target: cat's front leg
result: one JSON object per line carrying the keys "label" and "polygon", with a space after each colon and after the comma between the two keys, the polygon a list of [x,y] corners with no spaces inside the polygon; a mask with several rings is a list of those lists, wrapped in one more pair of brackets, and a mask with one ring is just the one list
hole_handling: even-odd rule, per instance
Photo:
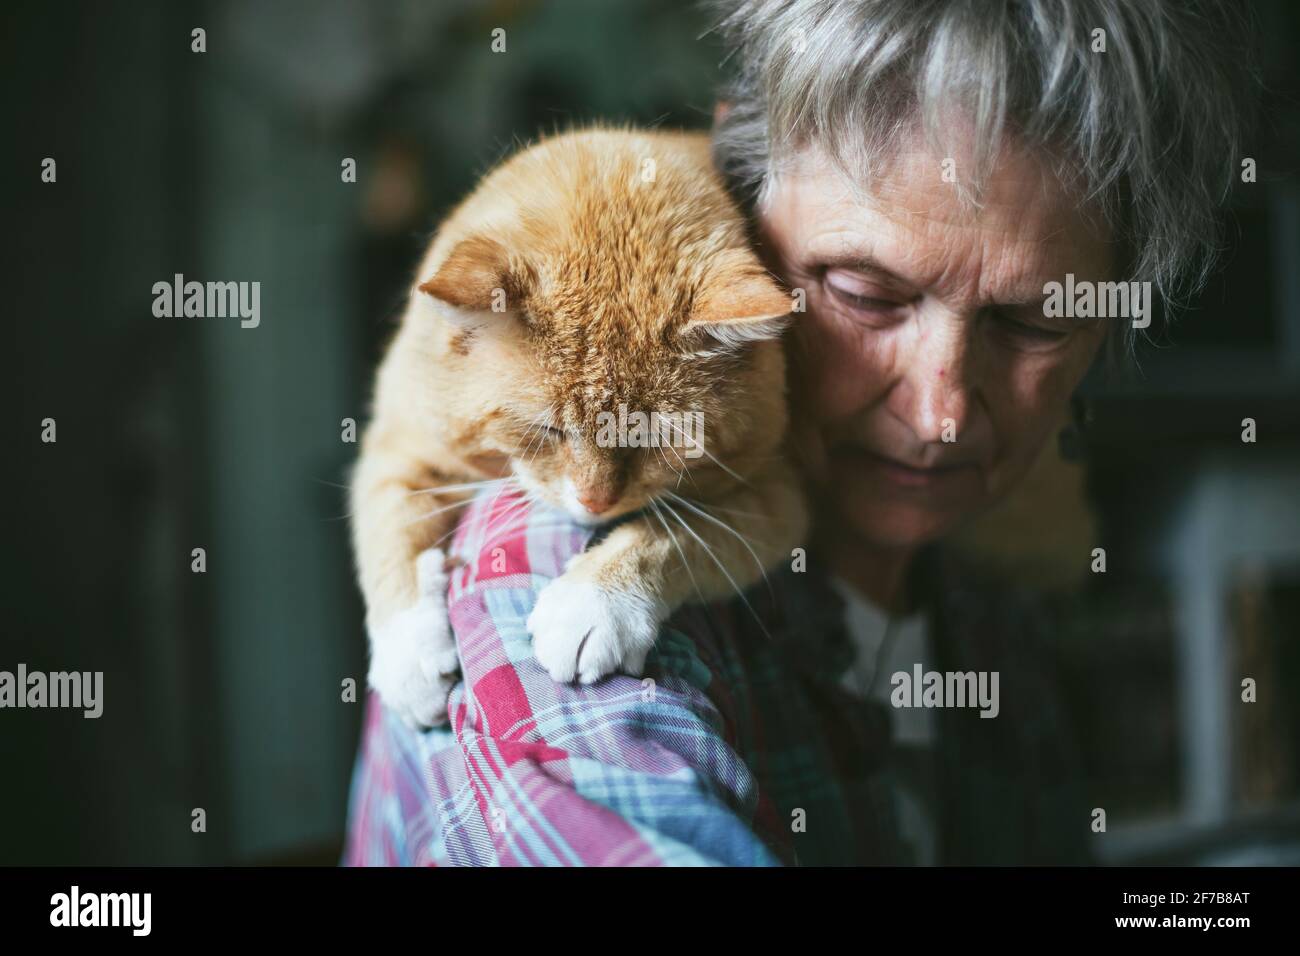
{"label": "cat's front leg", "polygon": [[447,613],[446,555],[438,545],[453,528],[458,504],[453,496],[439,495],[439,486],[453,479],[401,448],[402,431],[382,424],[369,431],[352,486],[354,548],[367,608],[366,624],[370,639],[369,683],[388,706],[413,728],[423,728],[447,722],[446,701],[458,678],[458,656]]}
{"label": "cat's front leg", "polygon": [[556,681],[590,683],[618,669],[639,677],[663,621],[680,606],[691,601],[706,602],[735,596],[759,581],[800,542],[807,528],[807,509],[796,474],[782,461],[746,486],[726,495],[726,506],[671,494],[647,513],[621,524],[597,545],[571,559],[564,573],[541,592],[527,623],[538,659]]}
{"label": "cat's front leg", "polygon": [[639,677],[660,626],[672,609],[660,596],[658,565],[665,559],[651,530],[637,519],[616,529],[606,540],[569,560],[565,572],[542,590],[525,626],[532,636],[536,658],[556,681],[590,683],[618,669]]}
{"label": "cat's front leg", "polygon": [[420,729],[446,722],[446,699],[459,678],[459,659],[449,620],[446,599],[448,583],[445,552],[435,547],[422,552],[415,561],[418,596],[404,609],[371,626],[371,657],[367,682],[409,727]]}

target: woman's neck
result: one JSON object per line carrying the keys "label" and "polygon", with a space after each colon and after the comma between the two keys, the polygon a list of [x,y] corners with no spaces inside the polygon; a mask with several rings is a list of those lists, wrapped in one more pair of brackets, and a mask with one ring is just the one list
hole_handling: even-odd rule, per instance
{"label": "woman's neck", "polygon": [[909,572],[917,550],[883,548],[867,542],[848,531],[837,530],[822,533],[819,537],[819,548],[831,571],[855,588],[886,613],[893,614],[908,613],[911,609],[912,600],[908,587]]}

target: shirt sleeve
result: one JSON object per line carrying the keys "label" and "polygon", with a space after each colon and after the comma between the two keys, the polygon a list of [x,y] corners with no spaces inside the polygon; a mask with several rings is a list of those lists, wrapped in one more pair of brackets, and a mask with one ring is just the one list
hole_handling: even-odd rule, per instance
{"label": "shirt sleeve", "polygon": [[727,719],[710,695],[715,679],[682,634],[663,633],[643,679],[616,674],[589,686],[556,684],[536,660],[524,625],[538,594],[588,542],[592,531],[530,506],[527,500],[503,489],[479,495],[462,519],[451,550],[464,564],[454,571],[447,601],[464,677],[448,699],[449,726],[421,733],[408,729],[371,694],[352,790],[346,863],[357,865],[776,865],[783,862],[752,825],[764,802],[754,776],[736,752]]}

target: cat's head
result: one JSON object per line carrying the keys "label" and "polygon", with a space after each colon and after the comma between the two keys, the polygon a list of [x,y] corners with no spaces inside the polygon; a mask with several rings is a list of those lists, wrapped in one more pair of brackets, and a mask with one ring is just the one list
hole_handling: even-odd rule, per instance
{"label": "cat's head", "polygon": [[453,217],[418,288],[437,310],[447,359],[461,368],[467,398],[477,410],[473,442],[505,457],[523,487],[586,524],[602,523],[676,494],[688,500],[735,485],[778,454],[786,424],[784,360],[778,340],[794,304],[750,251],[742,217],[711,170],[703,137],[595,131],[559,137],[526,151],[490,175]]}

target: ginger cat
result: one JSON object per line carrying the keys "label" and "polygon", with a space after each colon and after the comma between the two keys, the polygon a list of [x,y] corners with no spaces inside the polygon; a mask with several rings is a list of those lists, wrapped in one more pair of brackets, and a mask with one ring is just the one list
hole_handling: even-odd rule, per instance
{"label": "ginger cat", "polygon": [[[589,526],[624,519],[542,591],[527,622],[539,663],[558,681],[592,682],[618,669],[639,676],[662,621],[683,602],[724,598],[759,581],[766,569],[787,558],[806,530],[806,505],[786,453],[785,359],[779,338],[793,305],[749,249],[744,221],[713,171],[705,135],[596,129],[556,136],[517,154],[491,172],[442,225],[420,265],[401,326],[379,370],[374,409],[352,483],[353,537],[371,644],[370,682],[388,705],[414,728],[442,723],[459,662],[446,614],[445,542],[469,496],[496,481],[508,482],[542,505]],[[657,446],[613,430],[639,413],[669,412]]]}

